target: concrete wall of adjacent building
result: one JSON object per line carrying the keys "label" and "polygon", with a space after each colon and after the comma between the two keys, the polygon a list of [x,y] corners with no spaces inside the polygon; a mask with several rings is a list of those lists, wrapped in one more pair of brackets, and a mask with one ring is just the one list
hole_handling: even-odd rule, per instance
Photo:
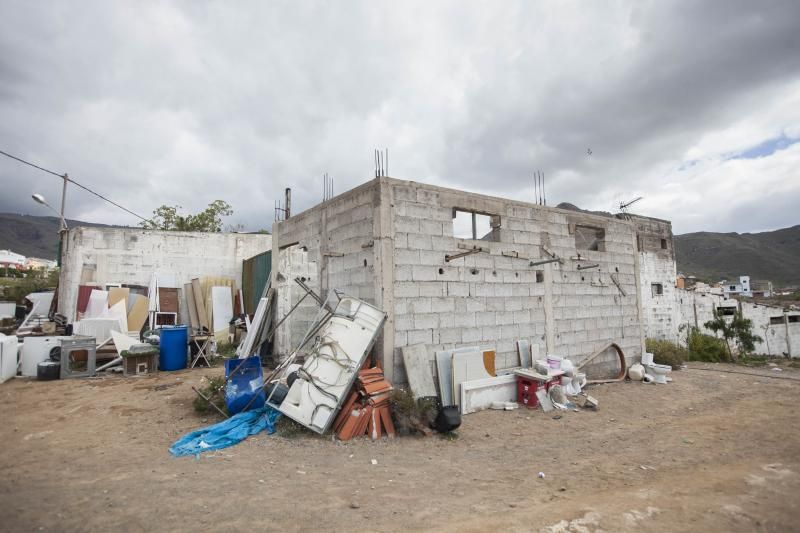
{"label": "concrete wall of adjacent building", "polygon": [[237,287],[241,287],[241,273],[243,260],[268,250],[272,248],[272,236],[263,234],[213,233],[162,231],[126,228],[77,227],[69,229],[62,252],[62,264],[59,283],[59,312],[74,320],[79,284],[93,284],[103,286],[107,283],[123,283],[147,286],[154,272],[174,275],[180,285],[198,277],[228,277],[236,280]]}
{"label": "concrete wall of adjacent building", "polygon": [[673,329],[671,339],[685,344],[687,327],[697,327],[704,333],[713,335],[712,331],[705,329],[704,324],[713,319],[714,309],[727,308],[741,308],[743,316],[753,321],[753,332],[763,338],[763,342],[756,343],[755,353],[776,356],[800,357],[800,311],[786,310],[782,308],[732,299],[728,299],[721,295],[676,289],[675,297],[679,310],[679,321]]}
{"label": "concrete wall of adjacent building", "polygon": [[[390,380],[401,385],[406,380],[401,354],[401,347],[424,343],[432,362],[437,350],[473,345],[496,349],[499,370],[517,365],[516,340],[526,339],[538,347],[540,354],[560,354],[578,361],[613,341],[621,345],[630,363],[641,356],[644,334],[641,303],[640,254],[637,250],[637,224],[628,219],[554,208],[388,178],[378,178],[273,226],[273,284],[281,291],[295,291],[290,284],[275,279],[291,267],[280,259],[298,247],[307,253],[303,261],[316,266],[307,272],[322,294],[335,287],[376,305],[387,313],[387,322],[375,349]],[[454,209],[491,215],[494,227],[488,240],[459,239],[453,236]],[[576,250],[575,225],[597,227],[605,231],[602,251]],[[290,352],[298,331],[305,328],[309,319],[294,316],[280,327],[295,332],[278,336],[276,351],[282,356]],[[614,353],[599,356],[594,371],[612,374],[616,365]],[[444,256],[457,254],[474,245],[485,251],[449,261]],[[529,263],[551,258],[550,253],[559,256],[563,262],[534,266]],[[658,231],[672,235],[667,221],[654,221]],[[296,296],[288,296],[281,305],[287,307],[298,301]]]}
{"label": "concrete wall of adjacent building", "polygon": [[[436,350],[473,345],[497,349],[497,369],[518,365],[515,341],[528,338],[540,352],[568,356],[577,362],[612,341],[619,343],[631,361],[641,356],[643,337],[640,309],[635,227],[627,220],[553,208],[404,181],[387,179],[394,234],[394,289],[393,293],[394,343],[393,366],[397,382],[406,380],[400,352],[401,347],[424,343],[432,361]],[[493,217],[495,227],[490,240],[461,239],[453,237],[453,209],[476,212]],[[582,251],[578,261],[574,231],[575,224],[605,229],[605,251]],[[447,262],[444,256],[464,252],[464,247],[479,246],[485,251]],[[562,258],[564,262],[531,267],[529,263],[551,258],[545,249]],[[610,372],[615,363],[610,353],[596,361]],[[578,271],[578,266],[598,266]],[[622,290],[611,280],[614,275]]]}
{"label": "concrete wall of adjacent building", "polygon": [[[376,196],[379,192],[376,182],[372,181],[273,225],[273,284],[278,290],[277,320],[286,315],[306,292],[293,281],[295,277],[305,275],[307,284],[324,298],[331,289],[337,289],[371,303],[376,303],[376,251],[373,236]],[[313,319],[319,306],[309,296],[277,331],[274,351],[278,358],[285,357],[295,348]],[[293,260],[287,261],[289,255]]]}
{"label": "concrete wall of adjacent building", "polygon": [[[640,267],[640,286],[646,338],[663,339],[677,341],[677,329],[681,319],[676,294],[676,282],[677,276],[673,237],[670,223],[662,220],[639,217],[634,215],[630,217],[636,228]],[[657,286],[662,290],[658,295]]]}

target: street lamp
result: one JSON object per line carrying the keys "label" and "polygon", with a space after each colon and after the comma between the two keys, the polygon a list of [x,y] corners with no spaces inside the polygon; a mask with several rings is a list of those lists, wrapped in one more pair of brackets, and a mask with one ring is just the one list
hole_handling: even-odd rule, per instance
{"label": "street lamp", "polygon": [[62,231],[68,229],[65,218],[64,219],[63,213],[60,213],[51,206],[47,202],[43,196],[43,195],[37,193],[32,195],[32,199],[36,202],[47,207],[59,216]]}

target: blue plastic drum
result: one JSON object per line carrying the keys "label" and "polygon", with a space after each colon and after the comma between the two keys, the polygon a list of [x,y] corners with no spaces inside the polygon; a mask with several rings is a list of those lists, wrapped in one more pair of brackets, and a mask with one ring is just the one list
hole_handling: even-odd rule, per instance
{"label": "blue plastic drum", "polygon": [[187,368],[188,327],[184,325],[177,326],[164,326],[160,331],[160,345],[159,370],[168,371],[178,370]]}

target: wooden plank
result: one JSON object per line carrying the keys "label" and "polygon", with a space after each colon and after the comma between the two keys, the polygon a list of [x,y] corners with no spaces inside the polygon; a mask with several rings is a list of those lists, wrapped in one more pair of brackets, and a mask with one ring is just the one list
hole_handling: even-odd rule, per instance
{"label": "wooden plank", "polygon": [[486,370],[490,376],[496,376],[496,370],[495,366],[496,356],[496,350],[486,350],[482,352],[484,366]]}
{"label": "wooden plank", "polygon": [[113,287],[109,290],[108,301],[108,306],[110,307],[114,306],[117,302],[121,301],[125,302],[126,310],[127,312],[127,301],[130,293],[130,289],[126,288],[118,287]]}
{"label": "wooden plank", "polygon": [[148,317],[149,300],[146,296],[134,295],[136,297],[132,308],[128,315],[128,327],[130,331],[141,331]]}
{"label": "wooden plank", "polygon": [[184,293],[187,303],[190,319],[190,323],[192,331],[195,332],[200,330],[200,325],[196,305],[194,298],[194,294],[191,283],[186,283],[184,286]]}
{"label": "wooden plank", "polygon": [[192,289],[196,307],[196,311],[200,326],[200,330],[205,333],[210,332],[210,326],[205,307],[205,301],[199,278],[198,280],[197,278],[191,280]]}
{"label": "wooden plank", "polygon": [[402,347],[401,350],[406,371],[408,381],[413,397],[416,399],[423,397],[436,397],[436,388],[433,379],[433,374],[427,350],[426,345],[422,344],[417,345]]}

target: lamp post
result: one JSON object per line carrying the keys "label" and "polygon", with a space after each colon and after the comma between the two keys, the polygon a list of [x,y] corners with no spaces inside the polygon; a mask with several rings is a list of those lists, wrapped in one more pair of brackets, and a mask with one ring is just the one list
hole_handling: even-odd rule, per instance
{"label": "lamp post", "polygon": [[45,199],[41,194],[36,193],[31,196],[33,200],[38,203],[45,206],[58,215],[60,219],[59,240],[59,246],[57,260],[57,264],[60,268],[62,262],[61,258],[63,246],[64,236],[68,229],[65,217],[64,216],[65,196],[67,179],[65,174],[64,188],[62,192],[62,199],[61,212],[56,211]]}
{"label": "lamp post", "polygon": [[36,202],[47,207],[57,215],[59,216],[60,222],[60,232],[68,229],[64,215],[64,202],[62,196],[62,210],[60,213],[53,208],[45,199],[41,194],[36,193],[32,195],[32,199]]}

